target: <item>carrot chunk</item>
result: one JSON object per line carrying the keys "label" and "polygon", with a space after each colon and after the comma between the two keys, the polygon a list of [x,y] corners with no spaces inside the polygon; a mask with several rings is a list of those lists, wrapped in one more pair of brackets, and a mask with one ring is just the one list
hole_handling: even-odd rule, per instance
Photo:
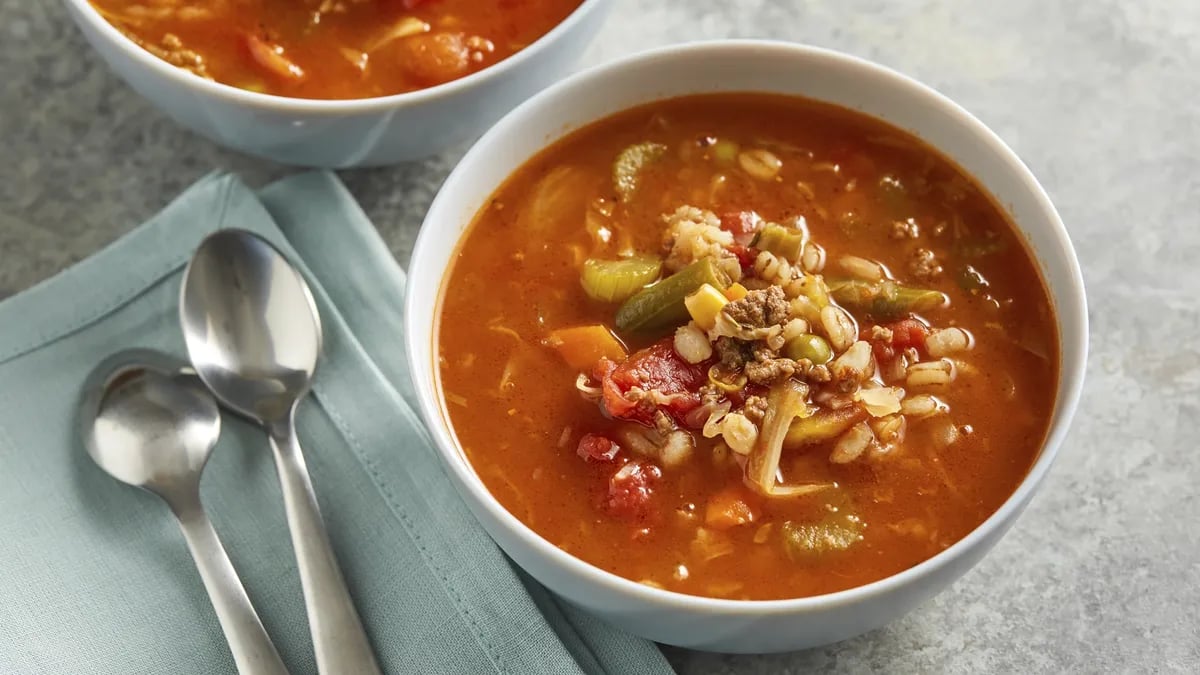
{"label": "carrot chunk", "polygon": [[740,486],[734,486],[715,493],[708,501],[705,512],[705,525],[718,530],[724,530],[752,522],[756,519],[757,515],[748,500],[748,496]]}
{"label": "carrot chunk", "polygon": [[603,325],[590,325],[559,329],[551,332],[545,341],[547,345],[555,349],[570,367],[583,371],[590,371],[602,357],[619,362],[626,358],[626,350],[617,338]]}

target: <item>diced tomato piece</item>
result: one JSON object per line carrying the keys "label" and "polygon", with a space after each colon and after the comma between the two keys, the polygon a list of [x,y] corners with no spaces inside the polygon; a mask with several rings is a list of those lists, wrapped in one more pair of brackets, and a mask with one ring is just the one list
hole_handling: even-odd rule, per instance
{"label": "diced tomato piece", "polygon": [[752,234],[758,231],[761,225],[762,221],[761,217],[754,211],[739,211],[723,213],[720,217],[720,227],[735,235]]}
{"label": "diced tomato piece", "polygon": [[758,249],[738,244],[733,244],[725,248],[737,258],[742,269],[744,275],[748,274],[753,268],[755,260],[759,253]]}
{"label": "diced tomato piece", "polygon": [[606,358],[602,358],[597,364],[594,370],[594,379],[601,382],[603,407],[610,417],[622,418],[627,416],[637,407],[635,403],[627,399],[623,392],[613,380],[613,374],[617,367],[614,362]]}
{"label": "diced tomato piece", "polygon": [[[593,371],[593,378],[601,383],[603,408],[610,417],[652,424],[656,410],[662,410],[681,423],[688,412],[700,405],[699,389],[707,380],[703,364],[694,365],[686,362],[675,352],[672,338],[665,338],[650,347],[636,352],[618,365],[607,359],[600,359]],[[633,401],[626,395],[634,386],[644,391],[655,391],[669,400],[659,406]]]}
{"label": "diced tomato piece", "polygon": [[617,517],[634,519],[645,517],[650,512],[653,484],[661,478],[661,470],[656,466],[646,462],[632,461],[625,464],[610,477],[608,495],[605,505],[609,513]]}
{"label": "diced tomato piece", "polygon": [[[705,373],[699,366],[687,363],[674,350],[672,338],[666,338],[648,348],[638,351],[613,369],[607,380],[603,382],[605,404],[611,416],[634,420],[649,424],[653,419],[653,408],[639,406],[623,395],[635,386],[647,391],[655,391],[670,398],[670,402],[659,407],[678,419],[700,404],[698,390],[707,381]],[[609,380],[623,401],[614,401],[610,395]]]}
{"label": "diced tomato piece", "polygon": [[755,211],[727,211],[720,216],[720,227],[732,234],[737,246],[747,246],[752,242],[764,222]]}
{"label": "diced tomato piece", "polygon": [[636,352],[618,366],[613,373],[613,380],[626,389],[633,386],[639,386],[645,389],[654,389],[666,394],[684,393],[697,390],[706,380],[703,372],[696,366],[688,363],[678,356],[673,347],[673,338],[664,338],[650,347]]}
{"label": "diced tomato piece", "polygon": [[873,338],[873,326],[865,326],[860,329],[859,340],[868,341],[871,345],[874,357],[879,364],[890,360],[895,357],[895,351],[890,340],[885,340]]}
{"label": "diced tomato piece", "polygon": [[917,319],[904,319],[885,326],[891,331],[891,340],[872,339],[872,327],[865,327],[860,333],[860,339],[870,341],[876,361],[883,362],[892,359],[899,352],[911,347],[917,349],[919,353],[924,354],[925,350],[925,341],[928,331],[927,327]]}
{"label": "diced tomato piece", "polygon": [[893,334],[892,345],[899,350],[913,347],[923,352],[925,348],[925,341],[927,334],[927,326],[915,319],[905,319],[890,325]]}
{"label": "diced tomato piece", "polygon": [[577,449],[577,454],[582,458],[591,462],[609,462],[614,460],[620,450],[620,446],[611,440],[603,436],[595,434],[585,434],[580,440]]}
{"label": "diced tomato piece", "polygon": [[896,352],[890,342],[881,340],[870,340],[869,332],[865,331],[860,335],[860,339],[868,340],[871,345],[874,357],[877,363],[881,363],[889,361],[895,357]]}

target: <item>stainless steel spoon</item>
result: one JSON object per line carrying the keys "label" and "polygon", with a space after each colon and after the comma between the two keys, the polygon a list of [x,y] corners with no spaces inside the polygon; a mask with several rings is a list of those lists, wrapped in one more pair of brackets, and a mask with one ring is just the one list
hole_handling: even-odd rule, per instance
{"label": "stainless steel spoon", "polygon": [[257,235],[241,230],[221,230],[204,239],[185,271],[180,307],[181,321],[189,355],[200,378],[224,405],[260,423],[267,430],[281,484],[286,514],[296,557],[319,671],[330,675],[379,673],[379,669],[333,553],[295,431],[294,415],[298,403],[309,391],[321,348],[322,334],[318,311],[305,280],[277,249]]}
{"label": "stainless steel spoon", "polygon": [[160,496],[176,516],[230,647],[239,672],[245,675],[286,675],[286,669],[254,609],[200,502],[199,485],[201,474],[220,432],[220,417],[216,402],[194,373],[182,371],[184,364],[154,351],[131,350],[117,354],[101,363],[85,381],[78,422],[88,453],[101,468],[121,482],[140,487]]}

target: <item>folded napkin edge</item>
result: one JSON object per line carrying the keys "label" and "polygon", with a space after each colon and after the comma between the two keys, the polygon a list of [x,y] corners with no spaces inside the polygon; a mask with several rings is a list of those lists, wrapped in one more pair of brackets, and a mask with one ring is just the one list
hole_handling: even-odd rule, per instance
{"label": "folded napkin edge", "polygon": [[[0,365],[79,331],[129,303],[183,266],[202,237],[223,226],[235,187],[245,187],[238,176],[214,170],[203,177],[151,218],[108,244],[95,253],[24,291],[0,301],[0,320],[7,328],[0,337]],[[194,228],[200,236],[185,245],[180,241],[180,250],[162,261],[151,255],[138,256],[132,261],[127,260],[129,248],[152,249],[161,248],[161,242],[151,241],[163,235],[162,231],[191,208],[190,202],[213,190],[219,191],[211,196],[219,202],[211,228]],[[51,302],[47,299],[57,295],[65,295],[76,300],[68,304]],[[74,308],[84,304],[90,308],[80,315],[71,316]],[[24,317],[24,321],[6,320],[8,316]],[[117,283],[106,283],[113,277],[126,279]],[[117,284],[120,290],[114,294],[108,289]]]}

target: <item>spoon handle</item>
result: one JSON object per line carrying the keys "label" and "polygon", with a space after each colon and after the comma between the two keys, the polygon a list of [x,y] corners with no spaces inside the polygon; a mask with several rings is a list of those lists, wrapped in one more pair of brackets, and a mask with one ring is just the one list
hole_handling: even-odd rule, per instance
{"label": "spoon handle", "polygon": [[252,605],[238,576],[215,530],[203,510],[198,493],[173,498],[171,506],[178,519],[186,541],[215,610],[240,675],[289,675],[287,670]]}
{"label": "spoon handle", "polygon": [[309,621],[318,671],[327,675],[349,674],[370,675],[380,672],[362,624],[346,586],[330,543],[296,434],[293,417],[289,414],[288,419],[268,426],[268,433],[281,484],[285,510],[296,558]]}

